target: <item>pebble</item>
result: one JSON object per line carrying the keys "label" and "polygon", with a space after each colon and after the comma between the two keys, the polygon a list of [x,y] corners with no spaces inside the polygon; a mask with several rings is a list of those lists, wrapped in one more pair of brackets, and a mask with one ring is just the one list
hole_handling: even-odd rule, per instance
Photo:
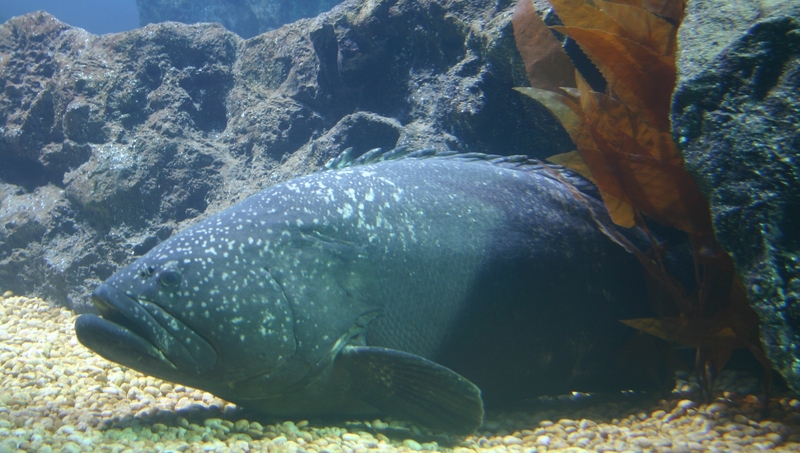
{"label": "pebble", "polygon": [[508,435],[503,437],[502,442],[505,445],[522,445],[523,443],[522,439],[514,436],[513,436]]}
{"label": "pebble", "polygon": [[235,422],[234,427],[234,431],[239,432],[246,432],[249,427],[250,427],[250,423],[246,420],[242,419]]}
{"label": "pebble", "polygon": [[401,444],[411,450],[418,451],[422,449],[422,445],[418,442],[412,439],[405,439]]}
{"label": "pebble", "polygon": [[360,438],[357,434],[351,433],[347,432],[349,433],[346,433],[342,434],[342,440],[346,441],[357,442]]}
{"label": "pebble", "polygon": [[[442,450],[438,443],[425,440],[418,427],[400,421],[375,419],[367,423],[376,431],[372,433],[318,424],[304,420],[277,423],[242,419],[240,409],[208,393],[144,375],[107,361],[82,347],[74,337],[74,315],[65,309],[50,307],[46,302],[7,294],[0,305],[0,419],[0,452],[80,453],[98,450],[119,453],[154,451],[169,453],[221,452],[356,453]],[[602,451],[655,452],[729,451],[738,452],[800,452],[800,399],[776,396],[770,402],[769,418],[761,416],[759,399],[747,388],[759,389],[746,379],[734,379],[723,370],[719,381],[728,386],[711,404],[703,404],[696,393],[698,388],[690,375],[679,376],[674,397],[637,408],[622,402],[570,410],[545,410],[535,413],[489,413],[478,435],[467,437],[452,453],[469,453],[476,451],[541,453],[547,451],[578,453]],[[410,430],[420,436],[403,440],[386,436],[382,431],[394,428]]]}

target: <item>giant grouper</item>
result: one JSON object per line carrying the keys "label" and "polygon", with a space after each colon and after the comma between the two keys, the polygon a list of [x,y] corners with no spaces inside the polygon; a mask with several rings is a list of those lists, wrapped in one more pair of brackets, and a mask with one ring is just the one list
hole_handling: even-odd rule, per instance
{"label": "giant grouper", "polygon": [[243,407],[286,417],[323,415],[352,416],[383,413],[456,434],[469,434],[481,425],[485,405],[503,407],[544,394],[621,389],[634,385],[615,359],[620,346],[633,331],[617,320],[649,314],[643,275],[636,258],[601,233],[589,210],[603,211],[599,200],[576,197],[564,169],[558,174],[524,158],[396,149],[385,153],[376,149],[356,159],[346,152],[318,172],[276,184],[162,242],[96,288],[91,298],[99,314],[82,314],[75,323],[79,342],[108,359],[166,380],[202,389]]}

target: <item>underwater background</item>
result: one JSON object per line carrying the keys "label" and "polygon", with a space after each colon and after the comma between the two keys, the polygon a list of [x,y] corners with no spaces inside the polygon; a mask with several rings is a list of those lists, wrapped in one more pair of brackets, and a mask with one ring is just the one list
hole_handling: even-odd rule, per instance
{"label": "underwater background", "polygon": [[[691,371],[693,351],[673,345],[689,365],[651,368],[670,375],[664,391],[658,394],[534,401],[522,412],[490,411],[475,435],[456,439],[390,418],[367,420],[280,420],[245,411],[206,392],[149,377],[101,358],[78,343],[74,331],[75,314],[91,310],[89,294],[97,285],[168,237],[272,184],[312,172],[347,148],[367,149],[397,145],[544,158],[575,149],[569,135],[544,107],[512,90],[529,82],[511,24],[513,1],[349,1],[325,13],[333,4],[297,2],[313,14],[291,10],[267,24],[250,1],[247,20],[234,19],[230,9],[206,7],[202,16],[168,17],[182,2],[149,2],[152,20],[141,20],[132,4],[112,2],[27,6],[48,11],[17,17],[0,26],[0,287],[5,293],[0,304],[0,451],[363,451],[370,450],[667,451],[800,451],[800,402],[797,398],[796,342],[798,278],[798,102],[798,11],[793,2],[761,2],[753,6],[710,1],[690,1],[682,36],[678,86],[671,116],[687,166],[710,201],[719,239],[731,253],[759,318],[764,347],[786,384],[779,379],[764,409],[760,367],[751,359],[722,371],[708,403]],[[23,13],[20,3],[1,1],[2,21]],[[554,20],[546,2],[533,3],[545,19]]]}
{"label": "underwater background", "polygon": [[4,0],[0,2],[0,20],[4,21],[12,17],[21,15],[40,10],[46,11],[73,26],[82,28],[94,34],[114,33],[131,30],[139,26],[138,13],[135,0],[119,0],[115,1],[97,0],[69,0],[65,1],[47,0],[21,1]]}

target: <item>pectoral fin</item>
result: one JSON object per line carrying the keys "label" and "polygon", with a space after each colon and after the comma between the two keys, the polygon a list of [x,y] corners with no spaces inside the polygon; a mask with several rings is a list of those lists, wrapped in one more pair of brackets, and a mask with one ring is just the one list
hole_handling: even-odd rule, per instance
{"label": "pectoral fin", "polygon": [[483,406],[480,389],[473,383],[451,370],[421,357],[397,350],[376,347],[346,346],[337,359],[338,365],[345,367],[359,393],[358,397],[375,408],[393,416],[418,423],[429,428],[441,429],[453,434],[470,435],[482,424]]}

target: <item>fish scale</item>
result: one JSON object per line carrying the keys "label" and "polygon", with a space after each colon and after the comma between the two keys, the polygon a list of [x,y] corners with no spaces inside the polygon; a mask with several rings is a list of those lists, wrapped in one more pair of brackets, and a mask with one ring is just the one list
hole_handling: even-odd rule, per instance
{"label": "fish scale", "polygon": [[203,389],[238,404],[271,414],[287,416],[388,414],[457,434],[469,434],[481,424],[484,404],[505,407],[543,394],[628,388],[637,384],[615,361],[615,354],[632,331],[616,320],[648,315],[644,285],[637,261],[599,231],[586,205],[601,206],[596,199],[577,200],[565,180],[592,194],[591,185],[561,170],[561,177],[522,156],[507,157],[402,149],[374,150],[355,158],[349,150],[327,164],[323,171],[277,184],[171,237],[100,285],[92,295],[99,313],[81,315],[75,323],[79,341],[108,359],[164,379]]}

